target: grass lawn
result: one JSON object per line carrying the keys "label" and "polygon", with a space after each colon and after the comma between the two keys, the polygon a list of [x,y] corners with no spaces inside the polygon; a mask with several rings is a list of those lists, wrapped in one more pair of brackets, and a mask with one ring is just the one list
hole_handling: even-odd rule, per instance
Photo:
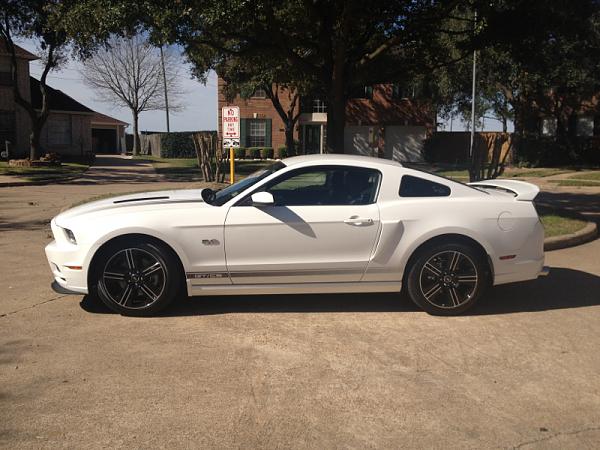
{"label": "grass lawn", "polygon": [[582,229],[586,225],[585,221],[569,217],[560,216],[554,212],[542,212],[540,216],[545,232],[545,236],[548,237],[570,234]]}
{"label": "grass lawn", "polygon": [[585,179],[580,179],[568,178],[570,179],[554,180],[550,180],[550,182],[554,183],[559,186],[583,187],[600,187],[600,180],[596,181]]}
{"label": "grass lawn", "polygon": [[465,179],[468,180],[469,178],[469,174],[468,170],[438,170],[440,171],[435,171],[436,174],[449,178],[453,179],[454,178],[458,179],[462,181]]}
{"label": "grass lawn", "polygon": [[554,168],[540,168],[530,169],[508,168],[503,175],[503,177],[547,177],[570,172],[570,169]]}
{"label": "grass lawn", "polygon": [[[141,155],[138,159],[150,161],[157,172],[165,177],[168,181],[203,181],[201,172],[198,166],[196,158],[160,158]],[[255,171],[270,165],[274,161],[262,160],[235,160],[235,171],[236,179],[241,179]],[[229,173],[229,164],[225,163],[226,179]]]}
{"label": "grass lawn", "polygon": [[12,176],[24,179],[28,181],[58,181],[64,178],[79,174],[86,170],[89,166],[89,162],[77,161],[67,162],[63,162],[61,166],[51,167],[9,167],[8,162],[2,161],[0,164],[0,175],[8,176]]}
{"label": "grass lawn", "polygon": [[598,171],[592,171],[579,174],[569,177],[569,179],[583,180],[587,180],[600,182],[600,170],[596,170]]}
{"label": "grass lawn", "polygon": [[[507,168],[500,178],[542,178],[570,172],[568,169],[556,168],[539,168],[531,169]],[[435,172],[438,174],[453,179],[464,181],[469,179],[469,174],[467,169],[462,170],[439,170]]]}

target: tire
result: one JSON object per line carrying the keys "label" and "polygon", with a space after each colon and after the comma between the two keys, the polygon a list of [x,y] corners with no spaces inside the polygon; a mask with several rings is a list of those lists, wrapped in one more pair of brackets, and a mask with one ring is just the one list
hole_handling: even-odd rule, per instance
{"label": "tire", "polygon": [[407,278],[408,294],[412,301],[429,314],[447,316],[460,314],[471,308],[485,292],[489,286],[490,275],[486,257],[477,249],[464,243],[448,243],[429,246],[419,252],[409,268]]}
{"label": "tire", "polygon": [[126,316],[153,316],[167,307],[177,298],[181,287],[181,274],[179,261],[170,249],[163,245],[154,242],[137,240],[128,242],[120,240],[102,250],[94,269],[93,282],[93,290],[98,298],[112,310]]}

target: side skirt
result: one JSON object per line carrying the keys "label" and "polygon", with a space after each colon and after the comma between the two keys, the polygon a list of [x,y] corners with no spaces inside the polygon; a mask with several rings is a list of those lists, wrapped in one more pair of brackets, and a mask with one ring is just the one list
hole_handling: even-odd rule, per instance
{"label": "side skirt", "polygon": [[388,292],[400,292],[401,288],[401,282],[350,282],[346,283],[308,283],[286,284],[263,284],[225,285],[188,285],[188,292],[190,296],[225,295],[257,295],[280,294],[307,294],[330,293],[365,293]]}

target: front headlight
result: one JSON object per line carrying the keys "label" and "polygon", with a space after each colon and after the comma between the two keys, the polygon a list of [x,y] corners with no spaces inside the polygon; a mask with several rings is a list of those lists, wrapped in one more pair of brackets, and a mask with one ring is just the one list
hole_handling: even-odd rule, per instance
{"label": "front headlight", "polygon": [[67,240],[71,243],[75,245],[77,244],[77,242],[74,234],[71,230],[64,228],[63,229],[64,233]]}

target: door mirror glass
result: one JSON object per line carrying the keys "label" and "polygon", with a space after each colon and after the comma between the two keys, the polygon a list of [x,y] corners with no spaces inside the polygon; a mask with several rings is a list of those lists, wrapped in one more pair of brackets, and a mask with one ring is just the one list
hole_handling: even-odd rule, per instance
{"label": "door mirror glass", "polygon": [[260,192],[252,194],[251,199],[253,205],[256,206],[261,206],[274,205],[274,198],[272,194],[268,192]]}

